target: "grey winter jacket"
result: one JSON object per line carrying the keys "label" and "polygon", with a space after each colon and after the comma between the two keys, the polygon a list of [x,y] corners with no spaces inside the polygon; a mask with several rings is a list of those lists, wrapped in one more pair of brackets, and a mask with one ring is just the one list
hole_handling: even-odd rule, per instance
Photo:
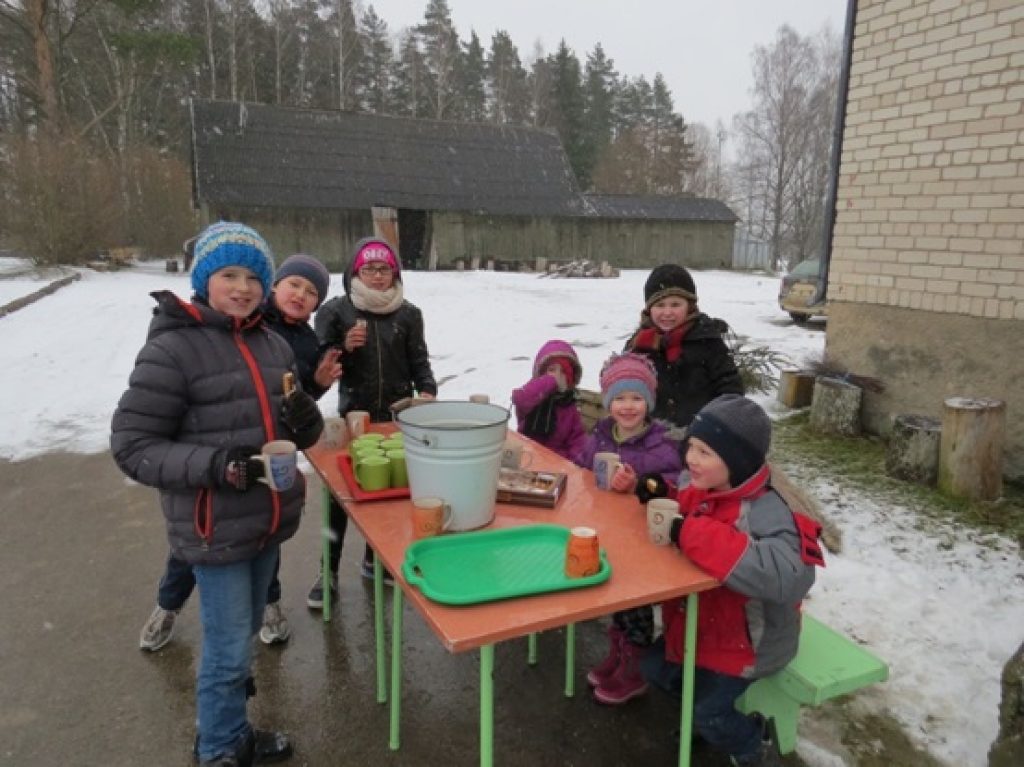
{"label": "grey winter jacket", "polygon": [[130,478],[159,489],[172,554],[191,564],[229,564],[253,558],[266,544],[283,542],[296,533],[304,501],[305,485],[301,472],[290,490],[276,494],[260,482],[243,493],[224,483],[228,450],[246,447],[255,455],[268,440],[288,439],[304,450],[315,442],[323,426],[295,434],[280,421],[284,373],[295,372],[294,356],[286,341],[263,325],[258,315],[239,322],[199,302],[187,303],[168,292],[153,293],[158,303],[145,344],[112,419],[111,450],[117,464]]}

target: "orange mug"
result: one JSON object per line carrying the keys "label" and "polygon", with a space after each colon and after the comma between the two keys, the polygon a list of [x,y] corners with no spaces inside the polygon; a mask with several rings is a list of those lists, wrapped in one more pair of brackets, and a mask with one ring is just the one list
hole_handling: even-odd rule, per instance
{"label": "orange mug", "polygon": [[447,530],[451,523],[451,506],[445,503],[443,499],[435,497],[422,497],[412,499],[413,511],[413,538],[420,539],[440,535]]}
{"label": "orange mug", "polygon": [[595,529],[586,527],[575,527],[570,530],[566,553],[565,575],[569,578],[580,578],[595,575],[599,572],[601,566],[599,541]]}

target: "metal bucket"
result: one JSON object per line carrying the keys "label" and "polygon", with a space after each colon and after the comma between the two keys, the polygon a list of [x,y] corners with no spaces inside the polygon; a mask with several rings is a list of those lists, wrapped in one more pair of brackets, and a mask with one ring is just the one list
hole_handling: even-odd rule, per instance
{"label": "metal bucket", "polygon": [[472,402],[437,401],[418,405],[399,412],[396,417],[398,426],[405,437],[405,449],[410,488],[413,497],[441,497],[451,508],[451,522],[448,529],[454,531],[472,530],[489,524],[494,518],[499,471],[510,411],[496,405]]}

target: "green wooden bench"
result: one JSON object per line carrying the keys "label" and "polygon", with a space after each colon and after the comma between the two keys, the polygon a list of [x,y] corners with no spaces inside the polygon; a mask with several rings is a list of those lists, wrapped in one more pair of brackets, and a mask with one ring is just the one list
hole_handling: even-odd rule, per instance
{"label": "green wooden bench", "polygon": [[795,750],[800,706],[817,706],[830,699],[853,692],[870,684],[888,679],[888,665],[864,648],[804,613],[798,654],[783,670],[753,684],[737,702],[736,707],[744,713],[758,712],[771,721],[780,753],[787,754]]}

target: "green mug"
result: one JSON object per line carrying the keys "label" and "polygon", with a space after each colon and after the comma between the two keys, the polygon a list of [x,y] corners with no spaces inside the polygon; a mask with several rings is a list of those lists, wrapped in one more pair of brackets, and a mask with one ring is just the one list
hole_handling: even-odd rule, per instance
{"label": "green mug", "polygon": [[370,435],[365,435],[350,441],[350,450],[357,450],[361,448],[379,448],[380,446],[381,440],[376,440],[368,437]]}
{"label": "green mug", "polygon": [[394,449],[386,451],[385,455],[390,461],[390,485],[394,488],[401,488],[408,487],[409,482],[405,454],[404,449]]}
{"label": "green mug", "polygon": [[390,484],[391,461],[383,456],[366,456],[361,459],[355,468],[356,480],[364,491],[378,491],[388,489]]}
{"label": "green mug", "polygon": [[389,438],[379,443],[379,447],[387,452],[393,450],[402,450],[404,447],[404,441],[390,437]]}
{"label": "green mug", "polygon": [[385,435],[378,433],[366,433],[357,438],[361,441],[372,442],[381,442],[386,439]]}
{"label": "green mug", "polygon": [[385,451],[374,447],[361,446],[359,449],[350,452],[352,459],[353,467],[357,466],[364,460],[369,457],[385,457]]}

